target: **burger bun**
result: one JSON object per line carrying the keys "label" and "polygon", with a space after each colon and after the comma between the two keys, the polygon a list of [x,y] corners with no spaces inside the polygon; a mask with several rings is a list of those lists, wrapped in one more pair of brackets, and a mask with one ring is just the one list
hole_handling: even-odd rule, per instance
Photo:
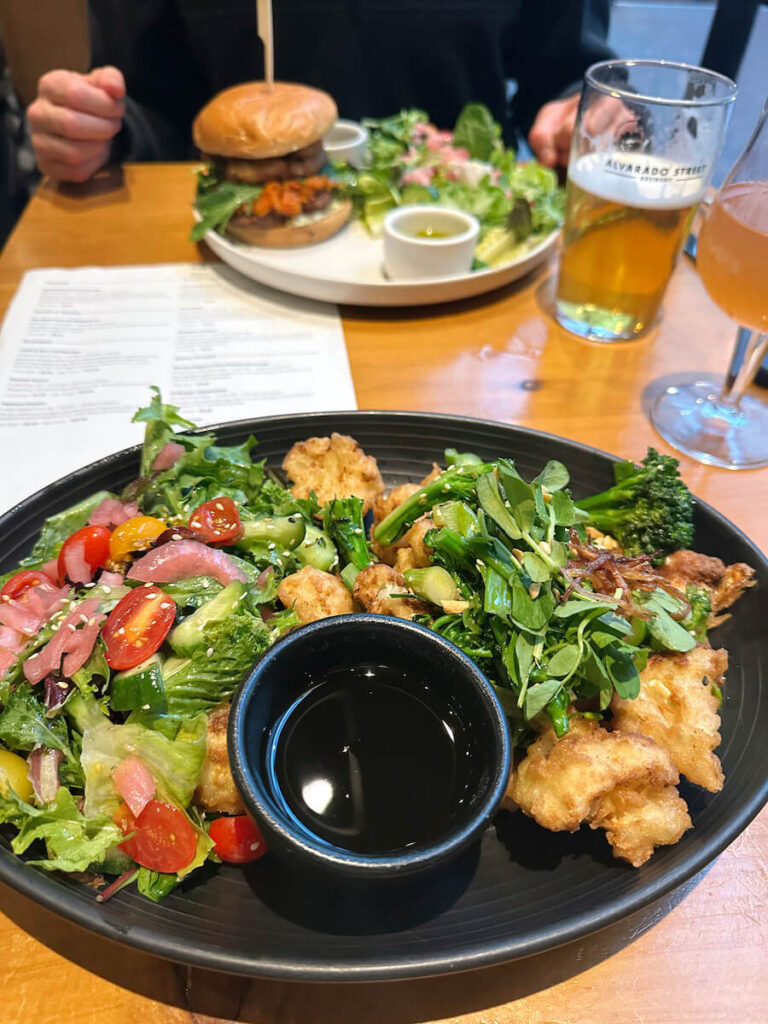
{"label": "burger bun", "polygon": [[297,224],[291,221],[276,227],[261,228],[248,221],[238,223],[238,218],[232,218],[227,227],[227,235],[251,245],[272,248],[291,248],[305,246],[321,242],[336,234],[350,219],[352,205],[350,200],[346,199],[332,205],[322,217],[314,218],[305,223]]}
{"label": "burger bun", "polygon": [[326,92],[296,83],[276,82],[270,90],[265,82],[256,81],[232,87],[216,95],[197,115],[193,124],[193,138],[196,146],[204,153],[220,157],[258,160],[282,156],[301,150],[322,138],[334,124],[338,114],[335,102]]}

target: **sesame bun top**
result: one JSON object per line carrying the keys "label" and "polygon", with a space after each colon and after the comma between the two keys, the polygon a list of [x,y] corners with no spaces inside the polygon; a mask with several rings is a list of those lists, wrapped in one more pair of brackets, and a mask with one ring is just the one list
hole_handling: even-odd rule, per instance
{"label": "sesame bun top", "polygon": [[216,95],[198,114],[193,123],[193,140],[202,152],[219,156],[259,159],[282,156],[307,147],[325,135],[337,119],[337,108],[333,99],[325,92],[295,83],[275,82],[270,92],[265,82],[257,81],[232,87]]}

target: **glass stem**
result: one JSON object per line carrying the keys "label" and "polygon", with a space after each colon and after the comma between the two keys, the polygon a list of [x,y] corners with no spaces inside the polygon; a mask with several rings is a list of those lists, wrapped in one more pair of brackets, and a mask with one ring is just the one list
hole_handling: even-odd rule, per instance
{"label": "glass stem", "polygon": [[768,334],[755,332],[745,328],[739,328],[734,352],[719,400],[728,406],[737,406],[747,388],[751,384],[768,349]]}

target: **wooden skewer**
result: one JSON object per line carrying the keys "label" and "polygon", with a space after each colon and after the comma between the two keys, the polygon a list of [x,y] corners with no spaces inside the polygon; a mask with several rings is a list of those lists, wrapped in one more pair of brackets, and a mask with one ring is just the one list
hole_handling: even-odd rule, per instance
{"label": "wooden skewer", "polygon": [[273,35],[272,0],[256,0],[257,14],[257,30],[264,47],[264,57],[265,79],[268,91],[272,92],[274,81],[274,56]]}

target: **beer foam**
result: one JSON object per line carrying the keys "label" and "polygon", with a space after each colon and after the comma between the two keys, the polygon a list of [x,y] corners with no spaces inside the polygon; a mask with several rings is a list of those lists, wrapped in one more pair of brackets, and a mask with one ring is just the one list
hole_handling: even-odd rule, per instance
{"label": "beer foam", "polygon": [[683,164],[664,158],[629,152],[625,153],[591,153],[578,158],[573,166],[569,167],[568,177],[581,189],[605,200],[640,208],[655,209],[678,209],[694,205],[700,201],[706,189],[710,173],[710,164]]}

